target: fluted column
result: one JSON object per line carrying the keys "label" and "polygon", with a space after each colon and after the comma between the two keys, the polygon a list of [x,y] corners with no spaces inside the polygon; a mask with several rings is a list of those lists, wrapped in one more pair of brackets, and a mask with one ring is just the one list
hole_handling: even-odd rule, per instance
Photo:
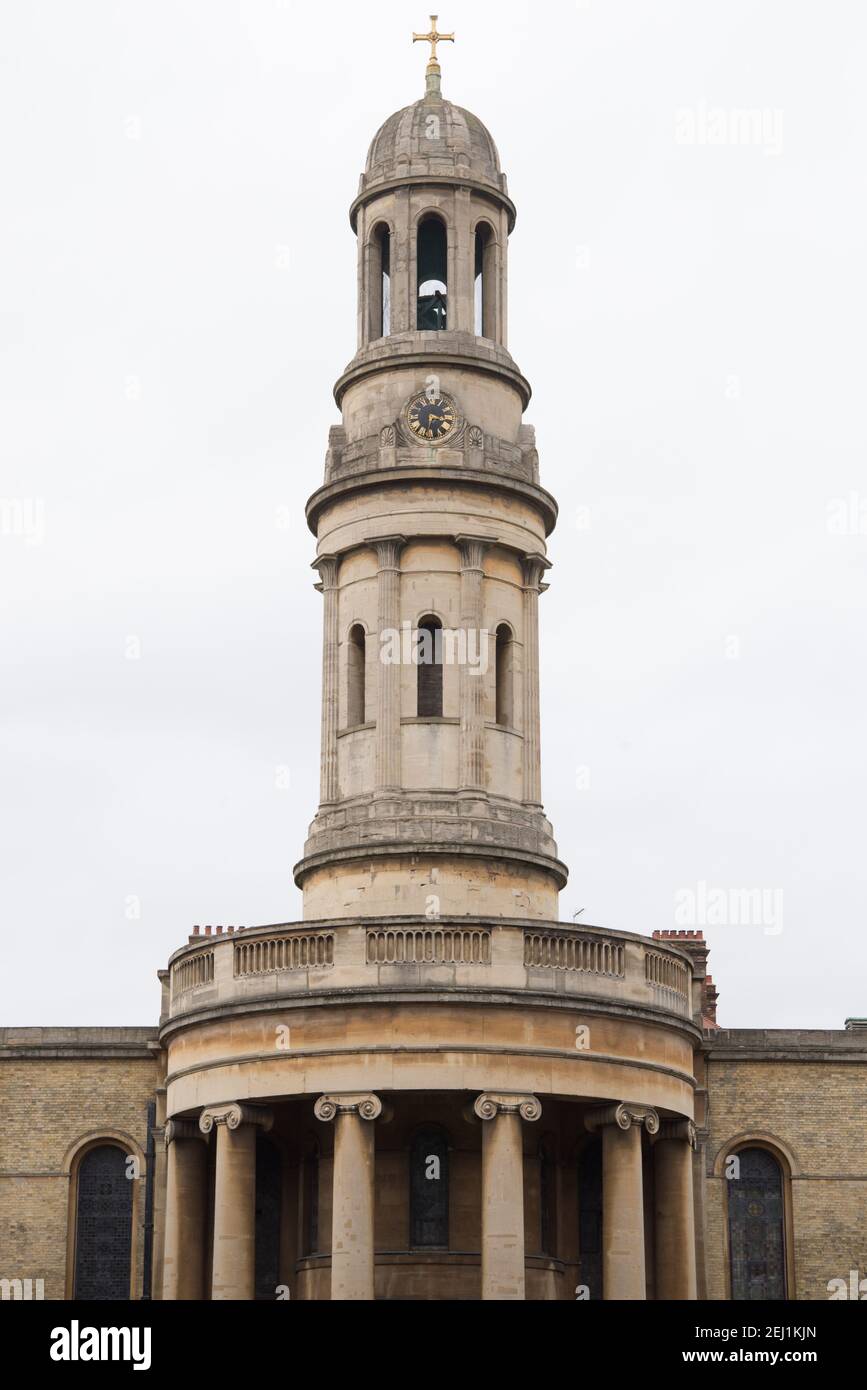
{"label": "fluted column", "polygon": [[535,1096],[500,1093],[484,1093],[477,1097],[473,1107],[475,1115],[484,1122],[482,1145],[482,1299],[507,1301],[525,1299],[525,1274],[522,1121],[537,1121],[541,1114],[541,1104]]}
{"label": "fluted column", "polygon": [[373,541],[378,563],[378,682],[376,748],[376,791],[381,794],[400,789],[401,778],[400,734],[401,667],[398,663],[382,661],[388,645],[383,642],[383,634],[398,632],[400,627],[400,554],[406,542],[404,537],[392,536]]}
{"label": "fluted column", "polygon": [[335,1123],[333,1170],[331,1297],[333,1301],[374,1300],[374,1226],[375,1120],[385,1113],[379,1096],[367,1093],[323,1095],[316,1102],[314,1112],[317,1120]]}
{"label": "fluted column", "polygon": [[525,556],[523,567],[523,616],[524,620],[523,649],[524,674],[523,679],[523,719],[524,727],[523,750],[523,799],[526,804],[541,806],[541,738],[539,688],[539,632],[538,605],[539,595],[548,587],[542,583],[542,576],[551,563],[539,553]]}
{"label": "fluted column", "polygon": [[170,1300],[201,1300],[205,1299],[204,1260],[207,1196],[207,1148],[204,1136],[195,1120],[173,1119],[166,1122],[164,1140],[167,1163],[165,1228],[163,1266],[163,1298]]}
{"label": "fluted column", "polygon": [[339,795],[338,766],[339,676],[339,593],[337,583],[339,560],[334,556],[322,556],[312,563],[320,576],[320,583],[315,586],[324,597],[323,628],[322,700],[321,737],[321,769],[320,802],[324,805],[336,801]]}
{"label": "fluted column", "polygon": [[693,1300],[697,1298],[695,1225],[693,1198],[692,1154],[696,1147],[696,1128],[692,1120],[663,1121],[653,1149],[655,1201],[655,1247],[656,1299],[662,1301]]}
{"label": "fluted column", "polygon": [[208,1134],[216,1127],[217,1136],[211,1300],[253,1300],[255,1291],[255,1194],[257,1129],[270,1130],[274,1119],[270,1111],[244,1104],[231,1104],[204,1109],[198,1123],[203,1134]]}
{"label": "fluted column", "polygon": [[644,1300],[646,1296],[645,1254],[641,1132],[645,1127],[650,1135],[659,1131],[659,1115],[650,1107],[622,1103],[592,1110],[585,1118],[586,1127],[592,1132],[602,1131],[603,1151],[603,1295],[605,1300]]}
{"label": "fluted column", "polygon": [[[483,600],[484,556],[491,542],[480,538],[460,536],[455,538],[459,547],[461,567],[461,626],[466,649],[462,650],[459,677],[460,724],[459,787],[462,792],[477,795],[484,793],[486,786],[485,758],[486,748],[485,721],[485,678],[478,661],[483,652],[482,641],[488,642],[488,634],[482,635],[484,616]],[[468,658],[471,653],[476,657],[476,664],[471,665]]]}

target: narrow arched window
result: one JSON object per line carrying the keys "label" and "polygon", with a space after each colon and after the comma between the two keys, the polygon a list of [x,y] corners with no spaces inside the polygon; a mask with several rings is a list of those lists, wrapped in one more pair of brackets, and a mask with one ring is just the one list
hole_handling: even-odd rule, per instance
{"label": "narrow arched window", "polygon": [[369,335],[371,340],[390,334],[390,234],[387,225],[380,225],[374,229],[370,239],[368,257]]}
{"label": "narrow arched window", "polygon": [[443,716],[442,625],[436,617],[425,617],[419,623],[416,648],[417,676],[417,714],[419,718],[434,718]]}
{"label": "narrow arched window", "polygon": [[127,1153],[112,1143],[91,1148],[82,1158],[78,1167],[75,1235],[74,1300],[128,1300],[130,1296],[133,1190],[134,1184],[127,1172]]}
{"label": "narrow arched window", "polygon": [[280,1280],[280,1232],[282,1169],[280,1152],[269,1139],[258,1135],[256,1147],[255,1202],[255,1300],[260,1301],[274,1301]]}
{"label": "narrow arched window", "polygon": [[511,629],[504,624],[498,627],[496,633],[496,724],[511,729],[514,725],[514,644]]}
{"label": "narrow arched window", "polygon": [[588,1288],[590,1301],[603,1300],[602,1261],[603,1219],[602,1144],[600,1139],[594,1138],[589,1141],[582,1150],[578,1166],[579,1248],[579,1282]]}
{"label": "narrow arched window", "polygon": [[445,224],[438,217],[432,216],[424,219],[419,226],[417,236],[417,329],[443,331],[447,326],[447,236]]}
{"label": "narrow arched window", "polygon": [[731,1282],[731,1299],[744,1301],[778,1301],[786,1298],[783,1174],[779,1163],[773,1154],[764,1148],[744,1148],[733,1156],[736,1164],[727,1183]]}
{"label": "narrow arched window", "polygon": [[541,1250],[545,1254],[556,1258],[557,1250],[557,1173],[555,1153],[553,1142],[550,1138],[544,1138],[539,1145],[540,1219]]}
{"label": "narrow arched window", "polygon": [[412,1248],[449,1248],[449,1165],[448,1136],[439,1128],[430,1128],[417,1133],[412,1140],[410,1152],[410,1244]]}
{"label": "narrow arched window", "polygon": [[474,283],[475,335],[492,339],[496,338],[496,244],[491,227],[483,222],[478,227],[475,234],[475,266]]}
{"label": "narrow arched window", "polygon": [[364,724],[366,720],[366,699],[365,688],[366,666],[366,640],[364,628],[359,624],[355,624],[350,631],[348,643],[347,666],[347,727],[354,728]]}

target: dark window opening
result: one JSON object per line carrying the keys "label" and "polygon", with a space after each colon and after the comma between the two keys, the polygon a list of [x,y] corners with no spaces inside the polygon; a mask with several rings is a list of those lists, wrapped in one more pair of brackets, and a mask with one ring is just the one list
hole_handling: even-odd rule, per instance
{"label": "dark window opening", "polygon": [[279,1265],[282,1170],[280,1151],[268,1140],[258,1136],[256,1147],[255,1204],[255,1300],[274,1302],[280,1279]]}
{"label": "dark window opening", "polygon": [[127,1154],[116,1145],[99,1145],[84,1155],[78,1169],[75,1245],[74,1299],[117,1301],[130,1299],[133,1180],[127,1176]]}
{"label": "dark window opening", "polygon": [[419,622],[416,651],[417,670],[417,714],[419,718],[439,718],[443,714],[442,624],[436,617],[426,617]]}
{"label": "dark window opening", "polygon": [[370,336],[373,340],[390,334],[390,233],[385,225],[376,229],[371,238],[369,256]]}
{"label": "dark window opening", "polygon": [[387,230],[382,233],[381,244],[382,249],[381,258],[381,328],[382,336],[388,336],[390,332],[390,235]]}
{"label": "dark window opening", "polygon": [[741,1149],[735,1156],[739,1164],[739,1176],[730,1178],[727,1183],[731,1266],[731,1298],[742,1301],[780,1301],[786,1298],[783,1180],[780,1165],[769,1151],[759,1148]]}
{"label": "dark window opening", "polygon": [[513,659],[514,647],[512,633],[509,627],[504,624],[497,628],[496,635],[496,724],[511,729],[514,725],[514,680]]}
{"label": "dark window opening", "polygon": [[447,235],[444,223],[438,217],[429,217],[419,225],[417,237],[417,282],[418,288],[417,329],[440,331],[447,327]]}
{"label": "dark window opening", "polygon": [[539,1146],[540,1202],[540,1225],[541,1249],[544,1254],[555,1257],[557,1253],[557,1205],[556,1178],[557,1172],[553,1146],[550,1140],[543,1140]]}
{"label": "dark window opening", "polygon": [[364,724],[366,720],[365,670],[366,664],[366,641],[364,628],[356,624],[350,631],[348,643],[347,666],[347,727],[354,728]]}
{"label": "dark window opening", "polygon": [[442,1130],[432,1128],[419,1132],[413,1139],[410,1152],[410,1242],[412,1248],[449,1248],[449,1165],[448,1138]]}
{"label": "dark window opening", "polygon": [[475,235],[474,280],[474,330],[476,335],[492,339],[496,337],[495,320],[496,288],[496,245],[490,225],[482,224],[477,229]]}
{"label": "dark window opening", "polygon": [[319,1233],[319,1155],[318,1148],[314,1148],[305,1155],[303,1166],[303,1195],[302,1254],[308,1256],[318,1253]]}
{"label": "dark window opening", "polygon": [[600,1301],[603,1297],[602,1262],[603,1219],[602,1142],[597,1138],[589,1142],[582,1151],[578,1166],[579,1206],[579,1282],[588,1288],[590,1301]]}

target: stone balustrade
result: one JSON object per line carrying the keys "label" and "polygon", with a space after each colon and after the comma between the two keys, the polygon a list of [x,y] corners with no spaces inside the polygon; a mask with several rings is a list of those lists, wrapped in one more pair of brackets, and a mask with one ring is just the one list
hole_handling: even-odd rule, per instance
{"label": "stone balustrade", "polygon": [[551,923],[444,919],[428,923],[415,918],[382,918],[336,924],[316,923],[247,929],[233,936],[209,938],[206,947],[197,940],[175,953],[171,961],[169,1018],[227,1008],[250,1001],[323,995],[334,992],[367,996],[383,991],[447,989],[474,993],[524,991],[540,997],[555,995],[607,1002],[691,1020],[692,965],[686,952],[633,934]]}

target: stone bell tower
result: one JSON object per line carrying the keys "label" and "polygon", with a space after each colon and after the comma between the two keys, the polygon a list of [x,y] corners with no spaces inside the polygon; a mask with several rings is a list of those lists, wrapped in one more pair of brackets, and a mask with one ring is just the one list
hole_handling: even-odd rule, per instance
{"label": "stone bell tower", "polygon": [[343,423],[331,430],[323,483],[307,504],[324,610],[321,798],[295,878],[304,893],[304,921],[193,935],[169,960],[160,1035],[166,1062],[165,1298],[336,1300],[406,1299],[573,1300],[578,1285],[593,1299],[692,1298],[697,1292],[693,1186],[696,1102],[693,1048],[701,1042],[701,973],[681,944],[557,921],[558,893],[567,878],[541,805],[538,612],[557,506],[540,484],[533,429],[522,421],[531,391],[506,348],[507,246],[515,215],[493,140],[478,118],[442,98],[439,66],[432,56],[422,99],[389,118],[375,136],[349,217],[358,239],[358,350],[334,388]]}
{"label": "stone bell tower", "polygon": [[433,25],[431,56],[423,99],[389,117],[374,137],[349,218],[358,242],[358,351],[334,387],[343,423],[331,429],[323,483],[307,504],[324,607],[320,805],[294,878],[303,891],[305,920],[398,915],[556,919],[558,895],[567,878],[541,805],[538,630],[538,601],[545,589],[546,541],[556,522],[556,502],[541,486],[533,427],[522,422],[531,389],[507,349],[508,241],[516,216],[493,139],[478,117],[443,98]]}

